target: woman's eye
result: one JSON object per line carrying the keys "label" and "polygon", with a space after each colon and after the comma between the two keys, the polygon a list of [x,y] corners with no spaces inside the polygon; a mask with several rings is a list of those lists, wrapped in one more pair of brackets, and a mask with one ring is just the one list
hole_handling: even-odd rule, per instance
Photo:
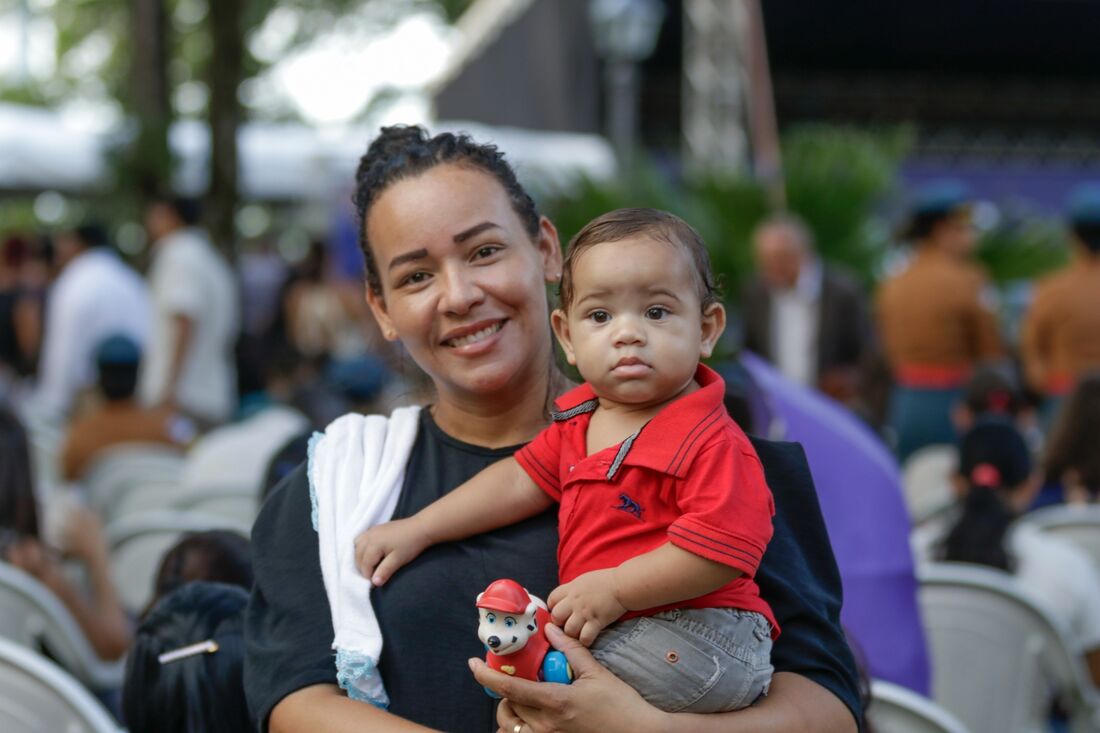
{"label": "woman's eye", "polygon": [[474,253],[474,259],[481,259],[489,257],[501,250],[502,247],[495,245],[487,245],[478,248]]}
{"label": "woman's eye", "polygon": [[646,317],[651,320],[663,320],[669,313],[668,309],[661,307],[651,307],[646,312]]}
{"label": "woman's eye", "polygon": [[427,272],[421,271],[417,271],[412,273],[411,273],[400,280],[399,286],[420,284],[430,277]]}
{"label": "woman's eye", "polygon": [[607,311],[601,310],[597,310],[589,313],[589,318],[594,322],[598,324],[606,323],[611,319],[611,315]]}

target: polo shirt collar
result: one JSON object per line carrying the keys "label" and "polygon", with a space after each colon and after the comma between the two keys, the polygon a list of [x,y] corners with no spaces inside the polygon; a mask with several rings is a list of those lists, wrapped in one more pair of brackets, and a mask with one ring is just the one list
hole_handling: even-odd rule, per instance
{"label": "polo shirt collar", "polygon": [[[720,423],[726,414],[724,404],[725,387],[724,380],[710,368],[700,363],[694,377],[700,388],[668,405],[638,431],[623,441],[608,472],[608,479],[612,479],[622,465],[640,466],[681,478],[686,474],[698,449],[707,441],[700,439]],[[564,421],[580,415],[593,413],[598,405],[598,398],[587,382],[562,395],[556,402],[552,416],[555,421]]]}

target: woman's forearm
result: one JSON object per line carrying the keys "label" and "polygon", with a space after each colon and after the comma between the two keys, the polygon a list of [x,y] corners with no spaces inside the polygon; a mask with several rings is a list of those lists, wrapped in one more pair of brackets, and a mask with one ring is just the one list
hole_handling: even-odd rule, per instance
{"label": "woman's forearm", "polygon": [[780,672],[775,675],[768,695],[756,705],[734,712],[702,715],[696,714],[669,714],[664,719],[661,733],[787,733],[794,731],[801,733],[856,733],[858,727],[852,713],[839,698],[820,685],[796,673]]}
{"label": "woman's forearm", "polygon": [[303,688],[292,693],[276,704],[270,715],[268,728],[271,733],[296,733],[301,730],[313,733],[361,733],[368,730],[379,733],[424,733],[432,730],[401,718],[370,704],[351,700],[335,685],[322,684]]}

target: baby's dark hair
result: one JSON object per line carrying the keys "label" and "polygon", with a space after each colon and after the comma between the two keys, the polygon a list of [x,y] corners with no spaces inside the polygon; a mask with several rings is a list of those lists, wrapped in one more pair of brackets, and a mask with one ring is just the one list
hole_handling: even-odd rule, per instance
{"label": "baby's dark hair", "polygon": [[356,209],[359,241],[364,256],[368,288],[377,294],[382,292],[381,280],[366,231],[366,224],[372,205],[387,188],[396,182],[419,175],[439,165],[450,164],[482,171],[496,179],[503,188],[526,231],[533,238],[538,234],[540,217],[534,202],[524,189],[501,151],[495,145],[475,143],[467,134],[441,133],[431,138],[423,127],[401,125],[382,128],[360,160],[356,174],[356,188],[352,199]]}
{"label": "baby's dark hair", "polygon": [[560,290],[560,305],[563,310],[568,310],[574,298],[573,281],[573,267],[578,257],[586,250],[599,244],[620,241],[636,235],[643,235],[686,251],[692,259],[694,277],[703,310],[720,301],[720,294],[712,269],[708,252],[700,235],[684,220],[666,211],[648,208],[625,208],[609,212],[594,219],[571,239],[564,262]]}

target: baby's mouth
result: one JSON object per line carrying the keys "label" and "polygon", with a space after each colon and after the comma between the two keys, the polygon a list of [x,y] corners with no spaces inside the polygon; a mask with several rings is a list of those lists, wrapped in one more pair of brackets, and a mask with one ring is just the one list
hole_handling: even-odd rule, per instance
{"label": "baby's mouth", "polygon": [[444,346],[452,348],[458,348],[476,343],[485,339],[500,331],[506,321],[500,320],[471,333],[461,336],[445,340],[442,342]]}

